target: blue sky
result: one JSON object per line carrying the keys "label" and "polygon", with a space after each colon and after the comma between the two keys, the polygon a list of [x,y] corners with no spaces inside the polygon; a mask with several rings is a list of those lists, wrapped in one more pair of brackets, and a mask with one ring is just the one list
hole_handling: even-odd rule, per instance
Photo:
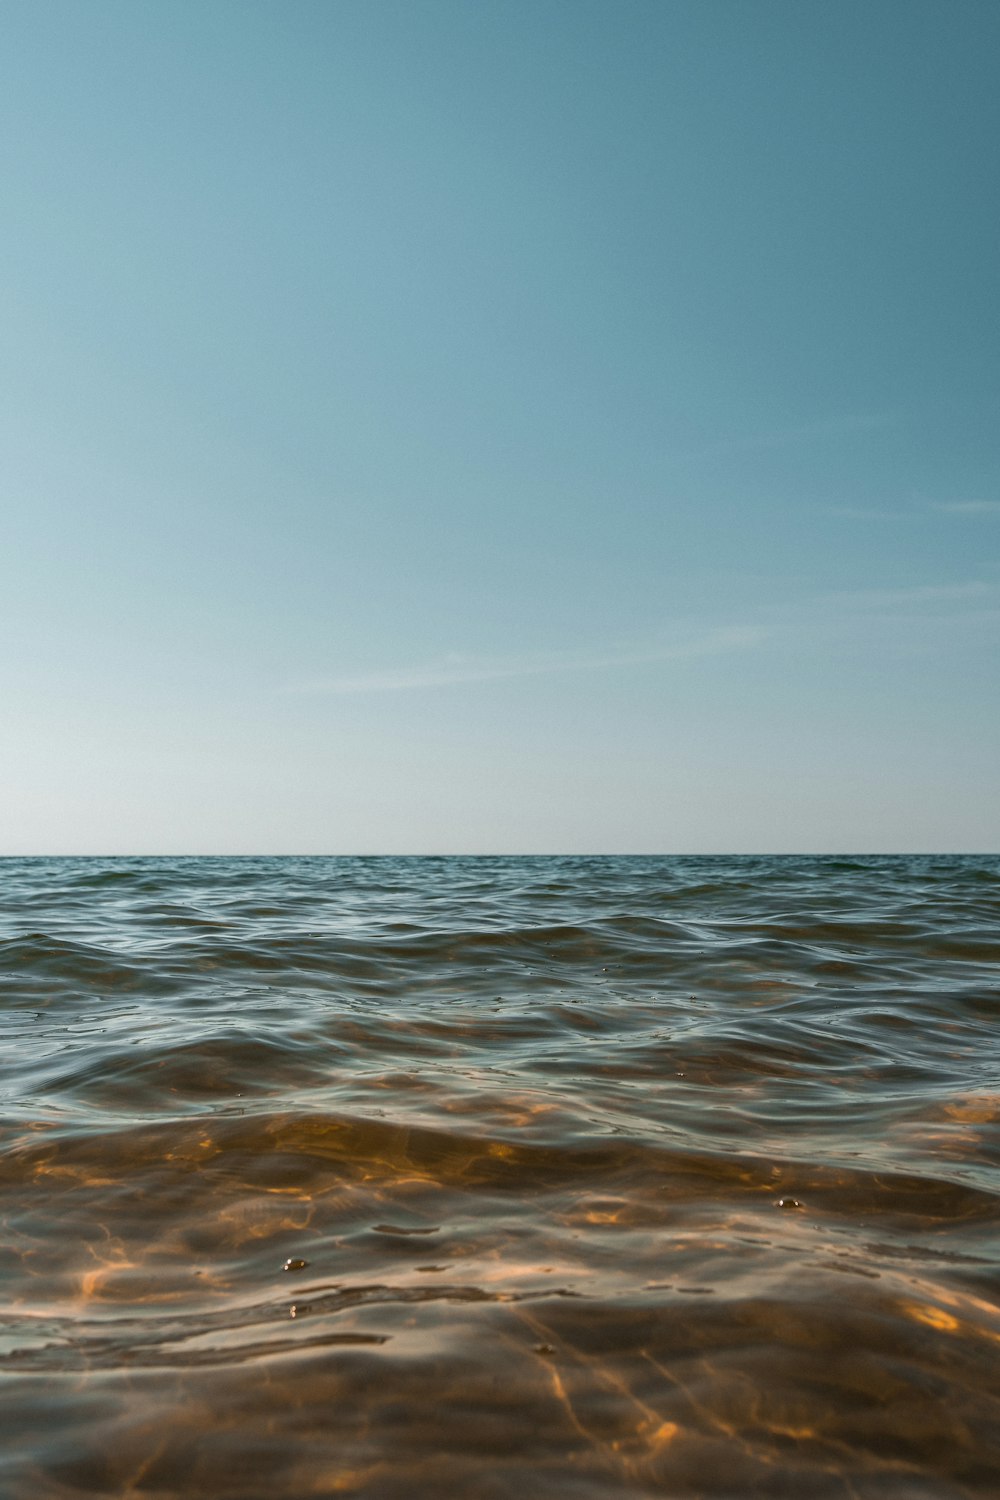
{"label": "blue sky", "polygon": [[1000,132],[1000,8],[991,0],[805,3],[800,0],[268,0],[13,0],[0,14],[0,382],[0,849],[7,853],[892,850],[1000,848],[1000,254],[995,174]]}

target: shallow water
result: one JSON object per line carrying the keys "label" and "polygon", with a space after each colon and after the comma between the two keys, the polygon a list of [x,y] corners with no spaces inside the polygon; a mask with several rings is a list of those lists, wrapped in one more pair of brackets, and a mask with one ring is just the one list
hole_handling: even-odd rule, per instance
{"label": "shallow water", "polygon": [[2,1275],[0,1488],[5,1496],[394,1497],[832,1497],[945,1500],[1000,1494],[1000,858],[80,859],[0,861]]}

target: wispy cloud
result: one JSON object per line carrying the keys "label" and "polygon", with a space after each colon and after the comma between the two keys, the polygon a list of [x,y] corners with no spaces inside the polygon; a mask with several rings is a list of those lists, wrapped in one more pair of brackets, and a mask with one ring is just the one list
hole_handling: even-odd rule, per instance
{"label": "wispy cloud", "polygon": [[991,585],[981,580],[973,580],[962,583],[939,585],[924,585],[908,588],[831,591],[816,601],[835,606],[844,606],[856,609],[892,610],[970,602],[987,598],[995,592]]}
{"label": "wispy cloud", "polygon": [[916,511],[887,508],[849,505],[825,505],[820,508],[826,514],[844,518],[868,521],[891,521],[910,520],[920,514]]}
{"label": "wispy cloud", "polygon": [[814,421],[725,438],[695,450],[691,456],[699,457],[732,452],[778,449],[804,444],[847,438],[881,430],[894,424],[896,418],[888,413],[848,413]]}
{"label": "wispy cloud", "polygon": [[1000,516],[1000,501],[984,499],[940,502],[919,502],[907,508],[843,504],[822,506],[821,510],[826,514],[843,518],[865,521],[899,521],[912,522],[925,521],[932,515],[945,515],[959,517]]}
{"label": "wispy cloud", "polygon": [[388,693],[455,686],[554,673],[598,671],[723,654],[750,649],[760,643],[767,633],[758,626],[718,627],[696,636],[644,648],[582,652],[544,652],[504,658],[472,657],[454,653],[435,662],[355,674],[320,677],[293,684],[291,690],[299,693],[341,695]]}
{"label": "wispy cloud", "polygon": [[847,653],[853,663],[864,659],[913,657],[955,649],[958,640],[982,650],[986,637],[993,639],[1000,622],[1000,587],[978,579],[962,582],[929,584],[901,587],[830,590],[761,605],[761,617],[768,623],[768,645],[777,653],[790,653],[799,658],[828,652]]}
{"label": "wispy cloud", "polygon": [[985,499],[968,500],[936,503],[933,507],[936,511],[946,514],[961,516],[975,516],[1000,515],[1000,501]]}
{"label": "wispy cloud", "polygon": [[834,634],[863,630],[867,636],[894,623],[923,621],[934,629],[949,621],[992,619],[996,613],[997,587],[979,579],[964,582],[881,589],[831,590],[808,598],[759,606],[758,615],[767,623],[720,626],[646,645],[618,649],[575,651],[542,651],[514,656],[477,656],[453,652],[432,661],[361,672],[334,674],[290,682],[285,691],[310,696],[375,695],[454,687],[552,674],[598,672],[748,651],[765,643],[820,641]]}

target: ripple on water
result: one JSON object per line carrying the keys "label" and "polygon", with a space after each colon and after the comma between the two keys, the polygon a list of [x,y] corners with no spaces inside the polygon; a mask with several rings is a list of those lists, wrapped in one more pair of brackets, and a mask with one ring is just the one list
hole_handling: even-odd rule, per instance
{"label": "ripple on water", "polygon": [[0,1177],[5,1213],[0,1369],[10,1441],[0,1454],[1,1487],[13,1497],[366,1495],[820,1497],[963,1500],[1000,1494],[1000,1050],[1000,859],[948,858],[6,860],[0,926]]}

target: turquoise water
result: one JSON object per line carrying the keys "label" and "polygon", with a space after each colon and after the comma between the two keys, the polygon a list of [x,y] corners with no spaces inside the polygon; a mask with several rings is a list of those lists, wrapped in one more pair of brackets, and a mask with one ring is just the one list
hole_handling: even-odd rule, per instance
{"label": "turquoise water", "polygon": [[1000,859],[996,858],[10,859],[0,862],[0,1021],[3,1030],[0,1387],[7,1434],[0,1459],[3,1494],[40,1500],[90,1495],[274,1497],[318,1495],[519,1497],[766,1496],[956,1500],[1000,1494]]}

